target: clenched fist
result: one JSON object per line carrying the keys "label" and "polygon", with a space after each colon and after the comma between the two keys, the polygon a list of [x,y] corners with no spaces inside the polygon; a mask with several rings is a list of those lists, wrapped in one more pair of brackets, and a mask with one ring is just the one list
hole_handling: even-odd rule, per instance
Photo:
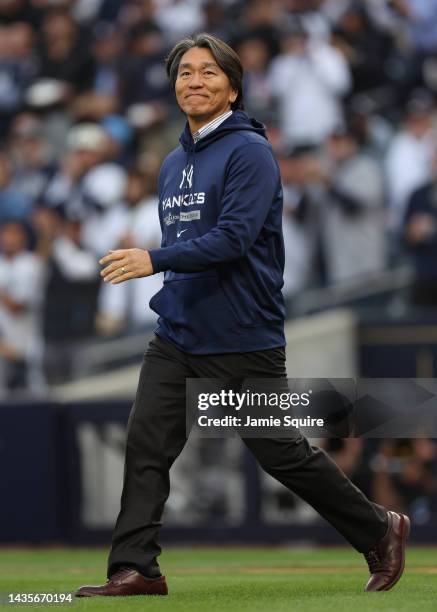
{"label": "clenched fist", "polygon": [[105,266],[100,273],[104,281],[113,284],[118,284],[122,282],[136,278],[145,277],[153,274],[153,269],[150,256],[147,250],[135,248],[129,249],[120,249],[111,251],[98,262]]}

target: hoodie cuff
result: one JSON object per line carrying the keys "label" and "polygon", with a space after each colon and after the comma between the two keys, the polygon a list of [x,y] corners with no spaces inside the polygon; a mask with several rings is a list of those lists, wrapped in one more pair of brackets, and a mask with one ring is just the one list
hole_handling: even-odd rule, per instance
{"label": "hoodie cuff", "polygon": [[154,274],[161,272],[164,272],[170,269],[170,255],[167,248],[158,248],[154,249],[151,249],[148,251],[152,264]]}

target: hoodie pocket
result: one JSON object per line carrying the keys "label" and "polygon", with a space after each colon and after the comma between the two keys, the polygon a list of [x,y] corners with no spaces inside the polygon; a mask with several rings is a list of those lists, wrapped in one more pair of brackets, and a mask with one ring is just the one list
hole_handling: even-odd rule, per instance
{"label": "hoodie pocket", "polygon": [[166,280],[163,287],[150,301],[150,307],[160,316],[175,326],[189,330],[197,330],[205,329],[205,333],[220,336],[224,331],[238,330],[240,323],[232,306],[228,301],[220,285],[216,270],[207,273],[173,274],[170,279]]}
{"label": "hoodie pocket", "polygon": [[260,325],[264,325],[270,321],[265,317],[261,307],[254,298],[254,291],[248,286],[249,279],[244,277],[242,273],[237,279],[233,276],[222,276],[219,281],[222,292],[239,324],[243,327],[255,327]]}
{"label": "hoodie pocket", "polygon": [[221,291],[230,309],[233,313],[235,318],[242,327],[252,327],[263,322],[256,319],[254,309],[254,304],[250,302],[248,294],[244,295],[244,299],[238,299],[231,287],[229,287],[225,281],[221,280],[219,283]]}
{"label": "hoodie pocket", "polygon": [[234,269],[230,271],[225,269],[219,277],[219,281],[222,292],[240,325],[243,327],[254,327],[274,323],[283,320],[283,314],[280,310],[280,305],[282,298],[280,291],[267,285],[266,283],[258,282],[250,275],[250,271],[241,267],[238,271],[235,264]]}

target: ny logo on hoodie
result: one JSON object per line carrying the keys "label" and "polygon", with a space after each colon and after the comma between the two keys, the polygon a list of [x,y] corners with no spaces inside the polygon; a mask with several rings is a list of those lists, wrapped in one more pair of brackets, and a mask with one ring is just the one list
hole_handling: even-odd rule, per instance
{"label": "ny logo on hoodie", "polygon": [[192,188],[193,178],[193,166],[192,164],[188,164],[183,170],[182,175],[182,180],[179,186],[179,188]]}

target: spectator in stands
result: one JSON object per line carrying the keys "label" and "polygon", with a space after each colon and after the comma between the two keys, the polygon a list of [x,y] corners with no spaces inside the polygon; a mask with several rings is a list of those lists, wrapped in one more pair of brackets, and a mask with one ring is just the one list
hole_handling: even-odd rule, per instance
{"label": "spectator in stands", "polygon": [[120,109],[121,76],[123,71],[123,57],[124,39],[122,34],[114,25],[106,23],[98,23],[93,30],[93,40],[91,47],[95,70],[91,87],[76,97],[71,107],[77,122],[102,121],[106,116],[116,114]]}
{"label": "spectator in stands", "polygon": [[378,164],[362,148],[356,134],[348,126],[337,128],[327,141],[327,168],[320,167],[320,179],[324,182],[326,189],[321,214],[321,222],[322,242],[328,283],[334,283],[366,277],[377,274],[385,269],[386,261],[384,231],[384,195],[383,176]]}
{"label": "spectator in stands", "polygon": [[156,0],[130,0],[130,2],[123,4],[119,13],[118,20],[123,29],[128,31],[136,25],[141,24],[158,25],[156,19],[157,5]]}
{"label": "spectator in stands", "polygon": [[422,187],[414,191],[409,201],[404,223],[404,238],[414,267],[415,273],[412,289],[412,301],[414,305],[434,307],[437,305],[437,268],[436,264],[437,258],[437,152],[435,150],[433,160],[433,178]]}
{"label": "spectator in stands", "polygon": [[39,76],[57,80],[68,83],[74,90],[80,92],[90,88],[93,82],[95,71],[95,66],[89,48],[89,44],[85,35],[69,12],[63,9],[52,9],[46,14],[42,26],[42,44],[40,52],[40,67]]}
{"label": "spectator in stands", "polygon": [[[82,24],[87,25],[97,20],[101,21],[101,13],[104,8],[104,4],[108,4],[105,0],[74,0],[72,10],[75,20]],[[117,13],[112,6],[110,9],[112,15],[115,17]],[[122,3],[118,0],[115,0],[119,5]],[[111,0],[110,4],[114,5],[114,1]]]}
{"label": "spectator in stands", "polygon": [[165,72],[162,68],[162,58],[166,52],[166,48],[164,38],[160,28],[152,23],[143,23],[136,26],[130,31],[126,57],[124,59],[121,88],[123,104],[125,108],[136,103],[169,103],[171,99],[171,93],[166,80]]}
{"label": "spectator in stands", "polygon": [[392,140],[395,129],[395,126],[383,115],[379,111],[377,101],[370,95],[364,94],[360,94],[353,97],[348,105],[347,118],[347,122],[356,134],[366,151],[381,163],[383,163],[388,147]]}
{"label": "spectator in stands", "polygon": [[249,2],[241,3],[240,17],[237,21],[235,27],[231,22],[228,27],[231,33],[231,39],[233,46],[237,45],[240,40],[246,37],[251,37],[261,38],[264,42],[269,50],[269,54],[270,58],[277,55],[280,50],[280,34],[282,26],[289,21],[278,3],[262,0],[250,0]]}
{"label": "spectator in stands", "polygon": [[391,0],[392,7],[404,21],[410,35],[415,48],[418,53],[418,58],[423,58],[429,55],[433,55],[437,53],[437,0]]}
{"label": "spectator in stands", "polygon": [[133,141],[134,131],[129,123],[123,115],[119,114],[115,115],[109,115],[105,116],[101,123],[108,139],[108,159],[119,164],[120,166],[124,167],[128,166],[131,160],[135,158],[136,152],[133,145]]}
{"label": "spectator in stands", "polygon": [[44,287],[43,266],[41,260],[27,249],[28,240],[25,226],[19,221],[7,221],[0,225],[0,370],[3,370],[3,384],[8,390],[28,389],[32,387],[32,380],[41,352],[40,309]]}
{"label": "spectator in stands", "polygon": [[116,22],[119,17],[120,12],[124,5],[124,3],[119,0],[101,0],[97,17],[96,22]]}
{"label": "spectator in stands", "polygon": [[388,149],[385,162],[387,187],[389,200],[390,227],[398,236],[402,230],[402,226],[408,201],[413,192],[429,180],[431,175],[431,164],[433,149],[433,117],[435,106],[432,97],[425,91],[416,91],[411,97],[406,107],[406,113],[404,123],[393,139]]}
{"label": "spectator in stands", "polygon": [[[100,226],[106,240],[102,254],[112,249],[131,248],[137,247],[147,249],[159,247],[161,242],[161,232],[158,213],[158,200],[156,195],[149,195],[149,187],[146,176],[136,169],[129,170],[123,201],[113,207],[108,213]],[[100,312],[99,321],[101,331],[108,333],[117,331],[127,326],[138,326],[155,323],[156,315],[148,308],[148,303],[153,295],[161,288],[163,279],[161,273],[149,278],[138,279],[130,286],[126,284],[114,287],[104,283],[101,288],[100,299]]]}
{"label": "spectator in stands", "polygon": [[323,42],[311,42],[306,32],[300,26],[295,26],[293,30],[288,31],[282,42],[282,53],[271,61],[269,80],[271,92],[277,100],[279,107],[280,127],[288,141],[294,145],[303,143],[321,144],[325,139],[341,121],[343,117],[341,99],[349,91],[351,83],[350,72],[346,61],[340,52],[331,45]]}
{"label": "spectator in stands", "polygon": [[118,156],[123,146],[121,142],[116,142],[114,133],[109,134],[114,128],[115,117],[109,118],[103,123],[108,127],[103,128],[104,137],[96,151],[99,156],[99,162],[89,169],[83,177],[80,187],[80,196],[83,206],[83,213],[81,217],[83,221],[82,236],[84,245],[98,257],[101,257],[107,243],[103,228],[107,226],[105,222],[107,215],[110,215],[112,207],[121,201],[125,188],[127,179],[125,169],[113,158]]}
{"label": "spectator in stands", "polygon": [[[67,217],[80,218],[90,222],[106,208],[119,200],[124,186],[125,174],[121,166],[110,159],[113,149],[105,131],[101,126],[91,123],[83,123],[73,127],[68,134],[67,139],[68,149],[60,168],[49,184],[43,198],[45,203],[49,206],[57,208],[62,207]],[[101,237],[98,232],[95,239]]]}
{"label": "spectator in stands", "polygon": [[96,67],[93,85],[93,90],[97,93],[107,96],[117,96],[120,89],[120,78],[122,71],[122,64],[123,38],[120,31],[112,24],[106,23],[97,23],[93,31],[94,37],[92,51]]}
{"label": "spectator in stands", "polygon": [[317,280],[316,249],[318,233],[318,212],[314,178],[314,169],[318,169],[317,151],[314,147],[302,145],[282,152],[278,157],[282,180],[284,204],[283,213],[283,228],[285,251],[284,285],[283,292],[288,308],[292,308],[292,299]]}
{"label": "spectator in stands", "polygon": [[27,0],[3,0],[0,4],[0,24],[10,24],[16,22],[25,22],[30,23],[33,25],[39,25],[40,21],[40,12],[38,4],[41,3],[41,0],[31,0],[30,2]]}
{"label": "spectator in stands", "polygon": [[39,201],[47,186],[49,181],[55,170],[55,165],[51,157],[50,148],[44,137],[42,123],[36,116],[29,113],[23,113],[16,116],[12,124],[9,140],[9,144],[13,169],[13,179],[12,184],[15,189],[34,203]]}
{"label": "spectator in stands", "polygon": [[380,58],[388,57],[392,54],[393,41],[390,36],[375,25],[370,18],[364,4],[360,2],[351,2],[341,15],[334,30],[334,38],[336,46],[340,49],[348,60],[352,76],[352,88],[353,94],[370,90],[374,88],[387,86],[388,76],[386,63]]}
{"label": "spectator in stands", "polygon": [[25,92],[35,76],[37,71],[37,65],[34,47],[35,42],[33,29],[27,23],[15,23],[0,28],[0,141],[5,139],[12,117],[23,109]]}
{"label": "spectator in stands", "polygon": [[414,523],[421,524],[429,522],[432,515],[437,511],[437,480],[436,476],[437,464],[437,445],[435,440],[424,439],[407,439],[381,440],[378,454],[372,459],[372,466],[374,470],[372,498],[379,503],[388,503],[398,511],[408,511]]}
{"label": "spectator in stands", "polygon": [[228,41],[231,34],[230,30],[231,30],[225,6],[220,0],[207,0],[202,4],[203,16],[203,29],[208,32],[226,41]]}
{"label": "spectator in stands", "polygon": [[13,170],[12,165],[6,152],[0,152],[0,223],[12,219],[24,221],[30,214],[32,206],[32,199],[13,184]]}
{"label": "spectator in stands", "polygon": [[46,263],[47,269],[47,281],[43,311],[44,336],[46,340],[46,369],[49,382],[65,379],[69,374],[71,365],[70,361],[72,352],[76,343],[95,334],[94,322],[96,314],[98,289],[100,284],[98,265],[95,255],[82,244],[82,225],[80,217],[76,216],[63,209],[53,210],[46,208],[39,208],[34,214],[34,225],[37,236],[37,252]]}
{"label": "spectator in stands", "polygon": [[268,70],[270,55],[267,45],[261,37],[249,36],[241,41],[237,47],[237,51],[243,64],[244,72],[243,90],[245,99],[245,108],[247,113],[251,116],[256,116],[260,121],[271,123],[274,118],[271,92],[268,79]]}
{"label": "spectator in stands", "polygon": [[[331,24],[328,14],[329,12],[325,6],[327,0],[292,0],[287,2],[286,0],[284,4],[293,18],[297,18],[303,26],[312,41],[318,42],[321,41],[326,42],[329,40],[331,32]],[[336,6],[339,6],[339,0],[334,0]]]}
{"label": "spectator in stands", "polygon": [[156,10],[156,18],[157,22],[165,34],[167,44],[172,45],[175,41],[184,36],[188,32],[192,33],[203,29],[204,23],[200,0],[170,0],[169,2],[163,3],[155,2]]}

